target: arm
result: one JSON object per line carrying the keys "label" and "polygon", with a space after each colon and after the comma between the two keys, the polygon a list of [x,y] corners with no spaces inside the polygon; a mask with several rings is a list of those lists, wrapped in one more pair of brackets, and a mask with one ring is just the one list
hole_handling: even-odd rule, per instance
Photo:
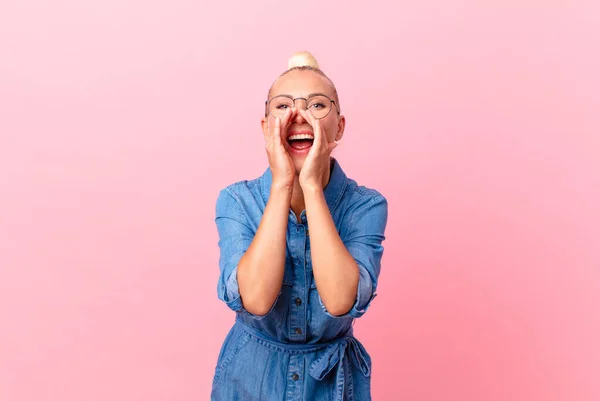
{"label": "arm", "polygon": [[327,311],[334,316],[342,315],[348,312],[356,300],[359,277],[358,265],[343,243],[337,231],[323,193],[323,189],[317,186],[304,189],[304,194],[308,224],[310,228],[310,239],[314,278],[320,296]]}
{"label": "arm", "polygon": [[286,249],[286,234],[291,196],[291,191],[286,188],[280,188],[272,187],[271,193],[262,218],[254,238],[246,253],[242,257],[238,265],[237,276],[241,298],[245,309],[256,315],[266,315],[271,308],[280,292],[283,279]]}
{"label": "arm", "polygon": [[259,226],[256,232],[248,226],[245,214],[234,193],[228,189],[221,191],[216,207],[216,222],[219,235],[220,259],[219,263],[221,271],[218,290],[219,298],[227,303],[230,308],[237,311],[243,308],[250,313],[257,316],[264,316],[269,312],[280,292],[284,273],[286,232],[291,191],[279,186],[274,185]]}
{"label": "arm", "polygon": [[[309,220],[311,248],[314,275],[320,299],[327,313],[337,317],[348,315],[357,318],[364,314],[375,296],[383,252],[382,244],[387,220],[387,200],[381,195],[368,198],[354,205],[349,212],[348,230],[342,239],[337,231],[321,191],[313,190],[307,201],[307,216]],[[309,213],[309,202],[312,206]]]}
{"label": "arm", "polygon": [[342,240],[337,231],[323,193],[323,184],[328,171],[331,151],[338,145],[334,142],[329,142],[323,131],[320,120],[315,119],[311,113],[302,110],[298,111],[313,127],[315,139],[301,170],[299,179],[304,193],[307,217],[311,233],[310,237],[313,272],[320,300],[326,312],[332,316],[344,316],[359,317],[363,315],[374,297],[383,251],[382,243],[387,219],[387,202],[383,196],[364,196],[352,205],[352,209],[345,211],[350,219],[345,223],[348,228]]}
{"label": "arm", "polygon": [[270,195],[256,233],[247,226],[245,213],[234,197],[233,193],[222,191],[217,204],[217,224],[220,240],[221,255],[220,262],[221,276],[219,284],[219,297],[227,303],[230,308],[237,310],[243,309],[256,316],[264,316],[271,310],[281,290],[285,265],[286,241],[287,224],[295,174],[295,168],[282,138],[293,114],[288,109],[282,120],[276,118],[274,126],[269,118],[263,119],[263,131],[265,136],[266,148],[273,177]]}

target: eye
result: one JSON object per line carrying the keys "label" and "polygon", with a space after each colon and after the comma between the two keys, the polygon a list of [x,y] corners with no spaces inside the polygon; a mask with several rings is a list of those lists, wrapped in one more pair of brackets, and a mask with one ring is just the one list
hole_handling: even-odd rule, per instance
{"label": "eye", "polygon": [[283,110],[289,107],[287,104],[280,104],[275,107],[278,109]]}
{"label": "eye", "polygon": [[322,103],[315,103],[310,105],[311,108],[321,109],[325,107],[326,106]]}

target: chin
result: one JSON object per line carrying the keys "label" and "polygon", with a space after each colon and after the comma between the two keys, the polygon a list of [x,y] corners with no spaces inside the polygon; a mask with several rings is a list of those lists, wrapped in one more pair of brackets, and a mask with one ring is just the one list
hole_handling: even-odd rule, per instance
{"label": "chin", "polygon": [[299,175],[304,163],[304,159],[300,160],[295,159],[293,160],[297,176]]}

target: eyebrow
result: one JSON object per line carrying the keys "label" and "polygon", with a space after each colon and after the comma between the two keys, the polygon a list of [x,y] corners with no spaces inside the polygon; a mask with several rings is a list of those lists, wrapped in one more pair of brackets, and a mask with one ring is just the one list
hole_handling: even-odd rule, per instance
{"label": "eyebrow", "polygon": [[[319,93],[313,93],[309,94],[306,98],[310,98],[311,97],[321,95],[321,96],[332,97],[323,93],[317,92]],[[279,94],[281,95],[272,96],[274,97],[281,96],[285,96],[291,98],[295,98],[291,95],[287,94]]]}

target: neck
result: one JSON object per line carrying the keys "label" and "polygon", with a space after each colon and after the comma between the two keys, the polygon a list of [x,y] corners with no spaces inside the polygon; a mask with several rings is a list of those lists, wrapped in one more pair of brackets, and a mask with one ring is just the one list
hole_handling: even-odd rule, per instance
{"label": "neck", "polygon": [[[292,191],[291,208],[296,216],[298,221],[300,221],[300,216],[303,210],[305,210],[305,204],[303,191],[301,186],[299,182],[299,177],[297,174],[294,181],[293,193]],[[322,189],[328,184],[331,174],[331,164],[328,169],[326,169],[322,182]]]}

